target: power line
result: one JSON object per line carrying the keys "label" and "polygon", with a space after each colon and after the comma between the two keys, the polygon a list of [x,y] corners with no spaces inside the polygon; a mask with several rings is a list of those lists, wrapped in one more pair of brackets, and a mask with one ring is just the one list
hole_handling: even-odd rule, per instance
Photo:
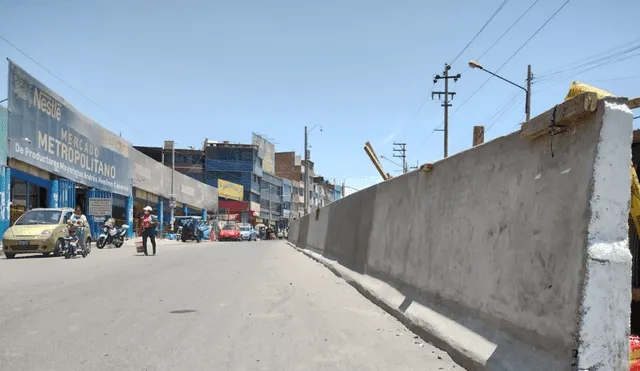
{"label": "power line", "polygon": [[498,13],[499,13],[509,0],[504,0],[501,4],[494,12],[491,16],[484,24],[482,27],[468,43],[458,54],[451,62],[450,65],[453,65],[459,58],[469,47],[483,31]]}
{"label": "power line", "polygon": [[541,75],[541,79],[580,67],[581,66],[599,62],[614,57],[622,55],[630,51],[637,49],[638,44],[640,41],[640,37],[627,43],[623,44],[617,46],[571,62],[546,71],[542,71]]}
{"label": "power line", "polygon": [[[553,13],[527,40],[494,72],[497,73],[509,63],[529,42],[560,12],[571,0],[566,0],[564,4]],[[459,105],[457,109],[451,114],[452,116],[456,113],[487,84],[494,76],[490,76],[487,80],[466,99],[463,103]]]}
{"label": "power line", "polygon": [[640,43],[621,51],[617,51],[601,57],[570,67],[558,69],[554,72],[549,73],[539,78],[538,81],[541,82],[557,81],[572,76],[576,76],[603,66],[615,64],[634,57],[640,56],[640,52],[636,52],[640,49]]}
{"label": "power line", "polygon": [[[508,34],[540,0],[535,0],[507,29],[506,31],[502,33],[500,37],[489,46],[476,60],[480,60],[484,56]],[[474,93],[470,96],[451,114],[453,116],[457,112],[480,90],[488,83],[491,78],[490,76]],[[433,135],[444,122],[443,120],[425,139],[421,144],[421,146],[425,144],[428,139]],[[466,73],[470,69],[467,67],[462,74]],[[421,110],[427,99],[422,103],[420,110],[418,112]],[[500,6],[502,6],[506,3],[504,3]]]}
{"label": "power line", "polygon": [[495,42],[480,55],[481,56],[475,59],[479,61],[482,57],[483,57],[498,43],[510,32],[513,27],[515,27],[524,16],[539,2],[539,0],[535,0],[520,16]]}
{"label": "power line", "polygon": [[518,91],[494,116],[490,121],[485,133],[489,132],[507,113],[513,110],[520,101],[519,99],[515,99],[521,94],[521,91]]}
{"label": "power line", "polygon": [[615,78],[601,79],[592,80],[590,81],[599,82],[613,81],[626,80],[636,79],[640,78],[640,75],[633,75],[635,76],[617,77]]}
{"label": "power line", "polygon": [[2,40],[40,67],[52,76],[58,80],[78,94],[86,99],[104,112],[108,114],[125,125],[126,127],[135,131],[132,127],[124,122],[124,120],[120,119],[98,103],[68,83],[63,79],[54,73],[49,69],[7,39],[0,34],[0,39]]}

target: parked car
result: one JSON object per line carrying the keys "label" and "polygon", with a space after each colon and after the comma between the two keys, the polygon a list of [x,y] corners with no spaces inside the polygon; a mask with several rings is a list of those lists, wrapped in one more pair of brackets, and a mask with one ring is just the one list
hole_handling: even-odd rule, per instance
{"label": "parked car", "polygon": [[242,236],[241,232],[239,228],[236,224],[225,224],[220,231],[218,239],[220,241],[242,241]]}
{"label": "parked car", "polygon": [[253,241],[257,241],[257,236],[258,234],[256,230],[250,225],[241,225],[239,228],[242,236],[242,240]]}
{"label": "parked car", "polygon": [[[67,221],[72,214],[74,210],[70,208],[36,208],[28,211],[18,218],[12,227],[7,230],[2,237],[4,254],[7,259],[12,259],[18,254],[40,253],[47,256],[53,253],[56,256],[60,256],[64,250],[65,244],[65,239],[68,235],[68,228]],[[87,242],[90,243],[90,236],[86,236]]]}

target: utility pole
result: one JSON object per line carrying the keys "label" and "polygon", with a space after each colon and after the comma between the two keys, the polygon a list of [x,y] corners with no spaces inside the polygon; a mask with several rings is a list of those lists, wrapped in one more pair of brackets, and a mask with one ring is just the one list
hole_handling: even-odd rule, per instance
{"label": "utility pole", "polygon": [[[402,162],[403,174],[408,172],[408,168],[407,170],[406,153],[406,143],[398,143],[394,142],[393,145],[394,145],[393,152],[394,152],[393,157],[395,157],[402,158]],[[397,153],[395,152],[399,153],[401,154],[395,154]]]}
{"label": "utility pole", "polygon": [[308,162],[309,158],[308,153],[308,129],[305,125],[304,132],[304,189],[304,215],[308,215],[308,203],[309,191],[308,186],[309,171]]}
{"label": "utility pole", "polygon": [[432,100],[435,95],[438,95],[438,99],[441,99],[442,95],[444,95],[444,102],[442,105],[444,108],[444,157],[446,158],[448,155],[448,109],[451,105],[449,102],[449,97],[453,98],[456,93],[454,92],[449,92],[449,79],[453,79],[455,83],[461,77],[461,73],[454,76],[449,76],[449,72],[452,66],[446,64],[443,72],[443,76],[436,75],[434,79],[434,85],[439,79],[444,79],[445,85],[445,91],[432,92]]}
{"label": "utility pole", "polygon": [[530,121],[531,101],[531,95],[532,91],[531,88],[533,76],[532,71],[531,65],[528,65],[527,75],[526,104],[525,110],[526,112],[526,121]]}

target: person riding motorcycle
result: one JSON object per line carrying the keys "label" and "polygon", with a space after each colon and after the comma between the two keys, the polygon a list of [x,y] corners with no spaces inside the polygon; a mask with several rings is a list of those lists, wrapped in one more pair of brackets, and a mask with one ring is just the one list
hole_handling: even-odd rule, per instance
{"label": "person riding motorcycle", "polygon": [[75,211],[67,221],[70,227],[73,226],[75,231],[77,228],[77,234],[79,239],[79,243],[82,248],[86,250],[85,237],[85,229],[89,227],[89,225],[86,216],[82,214],[82,211],[79,205],[75,209]]}

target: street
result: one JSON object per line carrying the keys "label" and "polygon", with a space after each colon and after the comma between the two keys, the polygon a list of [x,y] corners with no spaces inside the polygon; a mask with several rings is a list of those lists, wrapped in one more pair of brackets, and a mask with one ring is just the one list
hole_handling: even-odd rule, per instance
{"label": "street", "polygon": [[52,257],[27,256],[9,260],[0,255],[0,370],[22,371],[89,370],[306,370],[434,370],[461,369],[444,352],[424,343],[394,318],[364,298],[353,288],[319,264],[297,252],[282,241],[259,241],[255,242],[175,243],[159,247],[157,256],[146,257],[135,253],[135,247],[93,249],[89,257],[70,260]]}

